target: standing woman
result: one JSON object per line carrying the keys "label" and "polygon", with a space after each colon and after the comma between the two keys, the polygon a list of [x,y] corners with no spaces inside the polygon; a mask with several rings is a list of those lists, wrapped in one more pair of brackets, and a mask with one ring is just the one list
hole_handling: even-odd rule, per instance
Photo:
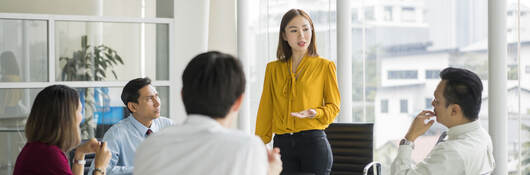
{"label": "standing woman", "polygon": [[298,9],[290,9],[282,18],[280,28],[277,55],[278,60],[267,64],[266,72],[263,90],[257,116],[256,133],[266,144],[270,142],[274,132],[274,147],[279,147],[283,164],[283,173],[287,174],[297,172],[320,174],[330,174],[333,159],[330,146],[324,131],[334,120],[339,111],[340,99],[336,76],[336,67],[333,62],[319,56],[317,52],[313,22],[307,13]]}
{"label": "standing woman", "polygon": [[26,124],[25,131],[27,142],[18,156],[15,164],[14,175],[37,174],[58,175],[71,174],[82,175],[84,170],[84,155],[87,153],[96,153],[95,162],[97,170],[93,174],[104,174],[111,155],[105,143],[99,143],[96,139],[92,139],[77,147],[75,152],[74,161],[71,170],[65,153],[71,150],[80,143],[80,132],[79,125],[82,120],[81,110],[82,108],[77,91],[67,86],[61,85],[52,85],[42,90],[36,97]]}

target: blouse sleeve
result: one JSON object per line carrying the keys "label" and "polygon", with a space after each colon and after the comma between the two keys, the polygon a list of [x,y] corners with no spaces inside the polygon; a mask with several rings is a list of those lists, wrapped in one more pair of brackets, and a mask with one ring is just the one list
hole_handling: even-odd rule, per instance
{"label": "blouse sleeve", "polygon": [[315,117],[316,119],[320,119],[326,123],[329,124],[333,122],[335,118],[338,114],[340,110],[340,95],[336,75],[336,67],[334,62],[330,61],[328,65],[327,71],[323,71],[326,73],[324,83],[324,105],[316,108],[317,113]]}
{"label": "blouse sleeve", "polygon": [[272,84],[271,80],[272,74],[271,69],[271,63],[268,63],[266,69],[265,74],[265,78],[263,86],[262,96],[261,97],[257,115],[256,128],[256,135],[260,137],[265,144],[270,142],[272,138],[272,112],[273,108],[272,103],[272,90],[271,88]]}

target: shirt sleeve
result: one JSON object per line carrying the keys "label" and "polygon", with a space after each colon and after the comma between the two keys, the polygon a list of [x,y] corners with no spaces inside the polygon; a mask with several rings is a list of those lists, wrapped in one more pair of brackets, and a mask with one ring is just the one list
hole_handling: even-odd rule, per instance
{"label": "shirt sleeve", "polygon": [[327,124],[332,123],[340,110],[340,94],[337,81],[336,74],[336,67],[334,62],[330,61],[328,65],[328,70],[327,68],[324,84],[324,105],[316,108],[317,113],[315,117],[316,119],[320,119]]}
{"label": "shirt sleeve", "polygon": [[396,158],[393,162],[391,166],[391,175],[436,175],[459,174],[464,174],[464,164],[463,160],[457,152],[453,150],[447,149],[444,144],[440,144],[435,146],[435,147],[431,152],[424,160],[417,164],[415,164],[411,158],[412,147],[409,145],[401,145],[398,150],[398,154]]}
{"label": "shirt sleeve", "polygon": [[[107,146],[111,153],[111,160],[110,160],[106,170],[107,174],[132,174],[133,172],[133,166],[118,166],[118,163],[120,159],[124,159],[124,155],[120,155],[121,151],[120,150],[120,141],[116,135],[115,136],[116,130],[109,130],[105,135],[103,139],[103,141],[107,142]],[[92,174],[93,170],[94,170],[95,166],[93,161],[90,168],[89,174]]]}
{"label": "shirt sleeve", "polygon": [[255,134],[261,138],[264,143],[269,143],[272,138],[272,114],[273,110],[272,101],[272,88],[271,90],[272,82],[271,83],[272,72],[271,63],[269,63],[266,68],[263,89],[258,110],[256,124],[256,129]]}
{"label": "shirt sleeve", "polygon": [[266,148],[264,144],[263,144],[256,138],[252,143],[247,149],[248,155],[247,153],[247,158],[244,175],[245,174],[262,175],[266,175],[268,170],[268,160]]}
{"label": "shirt sleeve", "polygon": [[148,160],[149,157],[145,157],[149,155],[148,150],[144,150],[144,148],[146,144],[149,145],[150,143],[147,139],[138,146],[135,154],[135,158],[134,165],[136,168],[133,169],[134,173],[132,174],[149,174],[145,172],[149,172],[150,164],[148,163],[142,162],[138,160]]}
{"label": "shirt sleeve", "polygon": [[172,119],[168,118],[167,117],[168,122],[168,126],[165,127],[168,127],[174,125],[174,123]]}

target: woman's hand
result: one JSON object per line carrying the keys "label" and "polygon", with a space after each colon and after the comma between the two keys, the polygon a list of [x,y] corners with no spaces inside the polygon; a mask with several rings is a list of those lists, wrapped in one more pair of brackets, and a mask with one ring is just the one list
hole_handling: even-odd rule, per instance
{"label": "woman's hand", "polygon": [[94,158],[95,164],[95,168],[98,168],[104,171],[105,171],[111,158],[111,153],[109,149],[107,148],[107,144],[106,142],[102,142],[101,145],[96,153],[95,160]]}
{"label": "woman's hand", "polygon": [[297,117],[300,118],[311,118],[315,117],[317,113],[316,110],[312,109],[308,109],[303,111],[297,112],[291,112],[291,116]]}
{"label": "woman's hand", "polygon": [[[85,158],[85,154],[97,152],[100,148],[101,143],[96,140],[96,139],[93,138],[85,142],[77,147],[75,150],[74,160],[78,161],[86,159]],[[82,175],[84,171],[84,165],[82,164],[74,163],[72,166],[72,173],[78,175]]]}
{"label": "woman's hand", "polygon": [[76,152],[84,154],[90,153],[94,153],[98,151],[101,143],[99,142],[94,138],[91,139],[77,147]]}

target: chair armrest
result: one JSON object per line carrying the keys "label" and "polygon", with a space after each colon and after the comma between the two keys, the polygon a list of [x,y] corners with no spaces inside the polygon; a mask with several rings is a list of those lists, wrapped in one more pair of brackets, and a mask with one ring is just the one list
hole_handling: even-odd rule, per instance
{"label": "chair armrest", "polygon": [[363,171],[363,175],[368,175],[368,171],[373,167],[374,167],[374,171],[373,169],[374,175],[380,175],[381,169],[381,163],[377,162],[371,162],[365,166]]}

